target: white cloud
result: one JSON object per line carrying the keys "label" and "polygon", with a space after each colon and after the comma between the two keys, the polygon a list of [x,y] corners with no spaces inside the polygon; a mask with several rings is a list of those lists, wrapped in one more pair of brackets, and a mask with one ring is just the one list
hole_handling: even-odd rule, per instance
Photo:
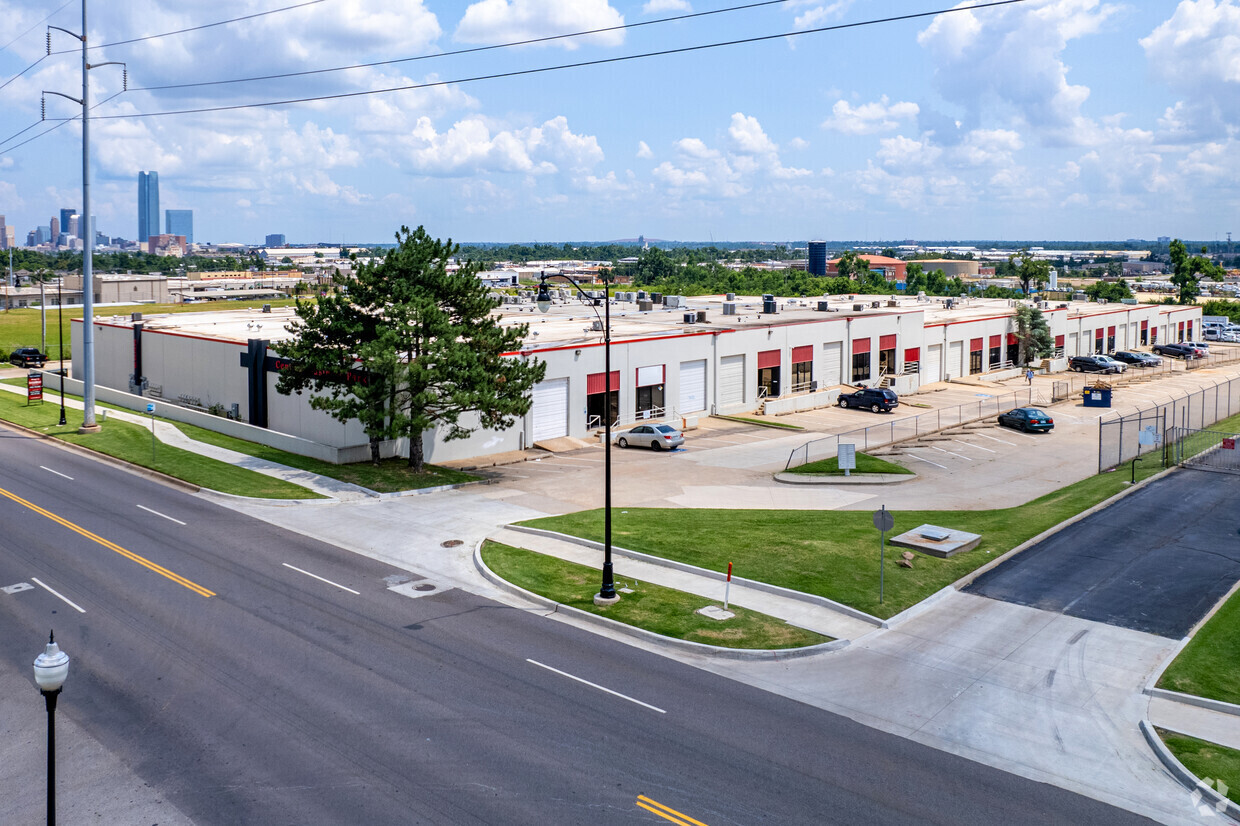
{"label": "white cloud", "polygon": [[690,12],[692,9],[688,0],[649,0],[642,6],[642,14],[649,15],[673,11],[680,12]]}
{"label": "white cloud", "polygon": [[895,169],[924,170],[936,163],[942,154],[941,148],[932,145],[928,140],[914,140],[901,135],[891,138],[880,139],[880,147],[876,156],[885,169]]}
{"label": "white cloud", "polygon": [[832,106],[832,116],[821,124],[824,128],[852,135],[865,135],[899,128],[900,122],[914,119],[920,111],[918,104],[911,102],[901,102],[891,103],[885,94],[878,101],[862,104],[855,107],[844,100],[839,100]]}
{"label": "white cloud", "polygon": [[[623,16],[604,0],[574,0],[568,3],[557,0],[481,0],[468,7],[453,37],[460,42],[493,44],[518,42],[553,35],[615,27],[624,24]],[[604,46],[618,46],[624,42],[624,30],[618,30],[577,38],[565,38],[548,43],[572,51],[585,43]]]}
{"label": "white cloud", "polygon": [[809,147],[809,142],[802,138],[798,137],[794,137],[788,141],[788,147],[795,150],[803,150]]}
{"label": "white cloud", "polygon": [[1167,139],[1179,141],[1221,137],[1235,130],[1240,116],[1240,5],[1230,0],[1182,0],[1170,17],[1139,42],[1145,52],[1151,73],[1185,97],[1166,113],[1164,127]]}
{"label": "white cloud", "polygon": [[439,134],[430,118],[420,118],[411,133],[402,140],[410,161],[419,172],[432,175],[458,175],[482,172],[523,173],[538,175],[553,174],[563,168],[584,172],[604,158],[595,137],[575,134],[569,129],[566,118],[560,116],[547,121],[539,127],[510,130],[501,129],[493,133],[484,118],[472,117],[458,121],[446,132]]}
{"label": "white cloud", "polygon": [[852,0],[836,0],[838,1],[824,5],[819,5],[807,11],[796,16],[794,22],[794,27],[799,30],[814,28],[824,25],[841,17],[852,4]]}
{"label": "white cloud", "polygon": [[648,159],[653,158],[653,153],[648,144],[644,141],[639,141],[636,157],[643,159]]}
{"label": "white cloud", "polygon": [[732,139],[733,146],[736,151],[747,154],[766,154],[775,152],[777,148],[763,130],[757,119],[752,116],[748,117],[739,112],[732,114],[732,120],[728,132]]}

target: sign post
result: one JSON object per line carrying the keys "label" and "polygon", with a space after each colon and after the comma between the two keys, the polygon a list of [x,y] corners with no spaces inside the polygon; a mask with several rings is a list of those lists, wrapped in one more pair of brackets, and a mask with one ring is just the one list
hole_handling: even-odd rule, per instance
{"label": "sign post", "polygon": [[730,589],[730,584],[732,576],[732,563],[729,561],[728,566],[725,588],[724,611],[728,609]]}
{"label": "sign post", "polygon": [[156,459],[156,445],[155,422],[154,414],[156,405],[152,402],[148,402],[146,406],[146,410],[151,416],[152,451],[152,462],[154,463]]}
{"label": "sign post", "polygon": [[843,470],[846,477],[850,476],[850,471],[856,468],[855,445],[850,443],[842,443],[838,445],[837,454],[837,464],[839,469]]}
{"label": "sign post", "polygon": [[894,516],[885,510],[885,504],[880,510],[874,513],[872,519],[875,528],[880,530],[880,579],[879,602],[882,603],[884,598],[884,575],[885,553],[885,533],[894,527]]}

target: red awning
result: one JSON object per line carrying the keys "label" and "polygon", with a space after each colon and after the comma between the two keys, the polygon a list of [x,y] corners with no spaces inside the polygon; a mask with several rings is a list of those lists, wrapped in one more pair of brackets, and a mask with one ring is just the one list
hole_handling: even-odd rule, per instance
{"label": "red awning", "polygon": [[920,360],[920,348],[906,348],[905,353],[905,362],[915,362]]}
{"label": "red awning", "polygon": [[983,348],[983,338],[976,338],[971,340],[970,351],[973,352],[980,352]]}
{"label": "red awning", "polygon": [[864,338],[860,339],[854,339],[852,351],[854,355],[864,353],[869,353],[871,349],[869,338]]}
{"label": "red awning", "polygon": [[1147,321],[1143,321],[1142,320],[1140,329],[1145,332],[1148,328],[1149,322]]}
{"label": "red awning", "polygon": [[1017,337],[1015,333],[1008,333],[1007,336],[1007,342],[1008,346],[1017,344]]}
{"label": "red awning", "polygon": [[[594,374],[587,375],[587,394],[606,393],[606,374],[601,372]],[[614,392],[619,390],[620,386],[620,371],[612,371],[611,376],[611,390]]]}
{"label": "red awning", "polygon": [[896,335],[892,334],[890,335],[884,335],[880,337],[880,343],[879,350],[890,350],[896,348]]}
{"label": "red awning", "polygon": [[758,369],[773,368],[779,368],[781,361],[781,351],[777,350],[758,352]]}
{"label": "red awning", "polygon": [[1100,340],[1104,337],[1104,333],[1103,328],[1099,328],[1095,330],[1095,339]]}
{"label": "red awning", "polygon": [[1055,336],[1055,347],[1063,347],[1065,342],[1065,336],[1061,335]]}
{"label": "red awning", "polygon": [[1114,337],[1116,334],[1116,326],[1110,326],[1107,331],[1108,337]]}
{"label": "red awning", "polygon": [[992,349],[1001,347],[1001,335],[991,335],[989,338],[989,347]]}
{"label": "red awning", "polygon": [[813,345],[797,346],[792,349],[792,363],[798,363],[813,361]]}

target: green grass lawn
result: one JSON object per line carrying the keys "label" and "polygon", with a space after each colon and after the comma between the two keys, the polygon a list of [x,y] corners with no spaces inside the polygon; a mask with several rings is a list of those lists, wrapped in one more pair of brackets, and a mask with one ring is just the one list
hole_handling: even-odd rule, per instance
{"label": "green grass lawn", "polygon": [[50,402],[28,406],[22,397],[4,391],[0,396],[0,418],[77,445],[145,467],[211,490],[250,497],[276,499],[316,499],[324,497],[303,487],[259,473],[230,465],[162,444],[156,444],[153,457],[150,430],[114,419],[104,423],[100,433],[80,435],[77,430],[81,422],[80,412],[64,426],[59,425],[59,404]]}
{"label": "green grass lawn", "polygon": [[[1158,733],[1168,748],[1182,764],[1201,780],[1221,780],[1227,788],[1226,796],[1234,802],[1240,803],[1240,751],[1187,736],[1159,729]],[[1214,785],[1215,790],[1219,789],[1219,785]]]}
{"label": "green grass lawn", "polygon": [[715,418],[742,423],[751,424],[768,427],[800,431],[805,429],[804,427],[792,424],[780,422],[772,419],[735,416],[728,416],[716,415]]}
{"label": "green grass lawn", "polygon": [[628,584],[635,592],[622,595],[620,601],[610,606],[596,606],[592,600],[600,585],[600,571],[553,557],[489,541],[483,544],[482,555],[488,567],[509,582],[562,604],[670,637],[699,643],[743,649],[779,649],[801,647],[829,642],[831,638],[790,625],[777,618],[729,605],[735,617],[724,621],[713,620],[696,613],[697,609],[722,602],[651,584],[626,580],[621,560],[615,573],[617,588]]}
{"label": "green grass lawn", "polygon": [[1240,593],[1232,596],[1197,633],[1166,670],[1159,681],[1158,687],[1236,704],[1240,703],[1240,600]]}
{"label": "green grass lawn", "polygon": [[[406,459],[386,459],[377,467],[369,462],[339,465],[291,453],[193,425],[155,416],[156,420],[169,423],[194,440],[346,482],[356,484],[378,492],[395,492],[475,481],[480,477],[461,471],[426,464],[422,473],[413,473],[408,467]],[[0,379],[0,383],[24,387],[26,383],[25,378]],[[57,400],[55,377],[49,376],[44,380],[50,384],[46,391]],[[101,402],[97,406],[111,409],[125,409]],[[81,400],[79,396],[66,393],[66,399]]]}
{"label": "green grass lawn", "polygon": [[[913,471],[902,466],[864,453],[855,453],[856,467],[851,473],[894,474],[912,475]],[[838,467],[838,456],[827,459],[813,462],[790,469],[790,473],[809,475],[842,476],[846,473]]]}
{"label": "green grass lawn", "polygon": [[[885,619],[900,612],[1030,538],[1126,488],[1128,473],[1102,473],[1048,494],[1017,508],[978,511],[893,511],[896,534],[927,523],[981,534],[980,547],[946,560],[918,555],[911,570],[896,565],[901,549],[887,548],[884,603],[879,604],[879,536],[867,511],[663,509],[613,509],[613,542],[621,547],[720,571],[731,561],[738,576],[826,597]],[[600,541],[603,533],[603,511],[592,510],[520,523]],[[1138,464],[1138,481],[1161,469],[1155,463]]]}

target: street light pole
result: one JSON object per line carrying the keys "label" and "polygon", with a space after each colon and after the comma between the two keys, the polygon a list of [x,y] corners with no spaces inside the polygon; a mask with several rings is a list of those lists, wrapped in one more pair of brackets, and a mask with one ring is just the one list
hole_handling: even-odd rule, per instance
{"label": "street light pole", "polygon": [[67,425],[64,394],[63,336],[63,275],[58,288],[58,322],[59,344],[59,364],[60,386],[60,413],[59,424],[62,426]]}
{"label": "street light pole", "polygon": [[56,701],[67,676],[70,658],[54,642],[54,633],[49,635],[49,641],[43,653],[38,656],[34,662],[35,679],[40,691],[44,697],[48,715],[47,754],[47,822],[48,826],[55,826],[55,729],[54,725]]}
{"label": "street light pole", "polygon": [[[610,315],[610,296],[608,282],[604,279],[605,294],[604,303],[604,315],[600,320],[604,327],[605,379],[604,425],[605,435],[604,446],[605,450],[604,543],[604,558],[601,589],[594,597],[594,604],[602,606],[614,604],[620,599],[615,589],[612,556],[612,497],[611,474],[611,407],[612,378],[610,354],[611,342]],[[570,283],[591,308],[597,318],[599,314],[590,297],[586,295],[577,281],[562,273],[547,275],[544,271],[540,276],[539,288],[536,303],[541,312],[547,312],[551,305],[551,298],[547,286],[548,279],[558,277]]]}

